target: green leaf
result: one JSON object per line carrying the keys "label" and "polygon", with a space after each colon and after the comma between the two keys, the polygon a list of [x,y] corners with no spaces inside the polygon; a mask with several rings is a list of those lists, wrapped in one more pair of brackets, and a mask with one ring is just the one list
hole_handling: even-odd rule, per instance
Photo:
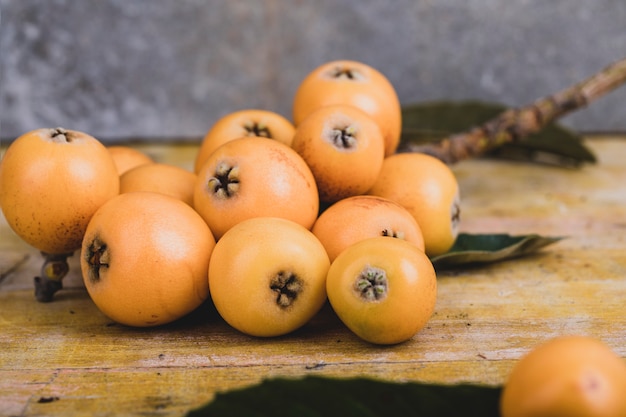
{"label": "green leaf", "polygon": [[513,236],[508,234],[473,234],[461,233],[457,238],[452,248],[446,253],[432,258],[433,265],[438,269],[442,269],[456,267],[464,265],[481,264],[491,263],[522,256],[535,252],[564,238],[561,237],[547,237],[534,234]]}
{"label": "green leaf", "polygon": [[[462,133],[482,124],[497,116],[508,108],[500,104],[475,101],[450,102],[445,101],[418,103],[404,106],[402,110],[403,122],[401,145],[409,142],[419,144],[437,141],[453,134]],[[576,167],[584,163],[596,163],[596,157],[583,143],[582,138],[571,131],[557,124],[553,123],[545,127],[542,131],[528,136],[519,142],[506,144],[488,153],[487,156]]]}
{"label": "green leaf", "polygon": [[225,417],[284,417],[288,416],[311,417],[353,416],[366,417],[422,416],[429,417],[460,416],[467,415],[486,417],[497,417],[501,387],[494,387],[465,384],[451,385],[441,385],[412,382],[405,383],[389,382],[366,378],[352,378],[344,379],[316,376],[308,376],[298,379],[279,378],[266,380],[254,386],[217,394],[211,402],[188,413],[188,417],[216,416]]}
{"label": "green leaf", "polygon": [[507,109],[505,105],[476,101],[434,101],[405,105],[402,109],[402,121],[403,125],[402,136],[403,140],[422,142],[432,141],[453,133],[460,133],[494,118]]}

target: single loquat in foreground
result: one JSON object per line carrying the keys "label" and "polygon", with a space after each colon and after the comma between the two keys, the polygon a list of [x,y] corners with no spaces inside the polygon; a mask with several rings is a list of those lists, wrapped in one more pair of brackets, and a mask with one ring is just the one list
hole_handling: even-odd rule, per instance
{"label": "single loquat in foreground", "polygon": [[428,257],[413,244],[403,240],[386,237],[372,237],[355,243],[347,248],[332,262],[328,272],[326,284],[328,299],[333,309],[342,322],[356,335],[367,342],[384,345],[397,344],[409,340],[421,330],[430,319],[434,311],[437,295],[437,282],[434,268]]}
{"label": "single loquat in foreground", "polygon": [[299,154],[288,146],[271,139],[254,137],[236,139],[221,146],[211,154],[198,174],[198,178],[194,190],[194,207],[205,220],[218,240],[229,229],[241,221],[255,217],[278,217],[293,221],[308,229],[312,227],[319,210],[319,199],[317,186],[311,170]]}
{"label": "single loquat in foreground", "polygon": [[432,156],[419,153],[400,153],[386,157],[376,182],[367,194],[383,197],[399,203],[413,215],[419,225],[423,235],[427,255],[436,256],[447,252],[453,245],[459,232],[460,216],[460,195],[458,182],[452,170],[440,160]]}
{"label": "single loquat in foreground", "polygon": [[192,206],[193,200],[194,189],[197,178],[195,174],[181,167],[163,163],[153,163],[149,164],[143,164],[128,170],[120,176],[120,194],[138,191],[147,191],[160,193],[174,197]]}
{"label": "single loquat in foreground", "polygon": [[321,107],[332,105],[348,105],[358,108],[366,113],[379,125],[384,141],[384,151],[386,156],[393,154],[397,148],[400,140],[402,121],[401,105],[396,90],[387,77],[378,70],[362,62],[351,60],[336,60],[324,63],[313,70],[301,81],[294,96],[292,108],[293,121],[296,127],[313,111]]}
{"label": "single loquat in foreground", "polygon": [[416,245],[420,250],[424,251],[424,240],[420,227],[410,212],[396,202],[380,197],[368,195],[361,195],[345,198],[335,203],[321,213],[313,226],[312,231],[322,243],[326,249],[331,262],[345,249],[358,241],[373,237],[384,236],[406,240]]}
{"label": "single loquat in foreground", "polygon": [[505,382],[501,397],[500,408],[502,417],[617,417],[626,416],[626,362],[602,341],[588,336],[566,335],[550,339],[536,346],[516,363]]}
{"label": "single loquat in foreground", "polygon": [[261,337],[274,337],[292,332],[308,323],[322,307],[326,300],[326,276],[330,263],[323,246],[311,232],[299,224],[282,218],[258,217],[243,221],[226,232],[217,243],[211,258],[208,275],[211,297],[216,308],[225,321],[238,330],[249,335]]}
{"label": "single loquat in foreground", "polygon": [[243,109],[226,114],[218,119],[207,132],[202,141],[195,160],[194,169],[196,173],[200,170],[203,164],[212,152],[223,144],[231,140],[246,137],[260,137],[273,139],[290,147],[295,130],[294,124],[278,113],[272,111],[259,109]]}
{"label": "single loquat in foreground", "polygon": [[153,192],[138,191],[119,195],[100,207],[89,223],[82,245],[80,263],[84,283],[91,298],[101,312],[118,323],[136,327],[150,327],[169,323],[181,318],[195,309],[209,297],[207,277],[210,257],[215,245],[215,240],[209,228],[201,217],[187,204],[176,198]]}
{"label": "single loquat in foreground", "polygon": [[9,145],[0,165],[0,206],[11,229],[28,244],[41,251],[50,254],[67,254],[79,249],[89,220],[100,206],[119,193],[119,177],[113,159],[103,144],[88,133],[60,128],[30,130]]}
{"label": "single loquat in foreground", "polygon": [[302,156],[314,175],[321,202],[334,202],[344,198],[365,193],[375,182],[382,166],[384,155],[384,141],[378,126],[367,114],[356,108],[344,105],[334,105],[320,108],[314,111],[298,125],[291,147]]}

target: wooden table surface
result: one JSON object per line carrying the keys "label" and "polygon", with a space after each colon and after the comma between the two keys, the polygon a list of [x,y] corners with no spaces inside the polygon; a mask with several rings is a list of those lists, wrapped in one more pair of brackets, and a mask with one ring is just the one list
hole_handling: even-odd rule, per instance
{"label": "wooden table surface", "polygon": [[[538,234],[568,237],[532,256],[481,267],[461,268],[439,274],[439,292],[436,310],[427,327],[407,343],[382,348],[360,341],[342,325],[327,306],[307,327],[287,336],[268,340],[248,337],[228,327],[209,305],[174,324],[152,329],[134,329],[115,324],[96,309],[83,286],[76,255],[71,260],[72,270],[52,303],[38,303],[34,298],[32,280],[42,264],[38,252],[21,242],[0,219],[0,416],[143,415],[178,416],[211,400],[215,392],[255,384],[267,377],[298,377],[306,375],[365,376],[397,381],[462,382],[501,384],[517,359],[540,341],[562,334],[585,334],[601,338],[624,358],[626,353],[626,137],[616,136],[587,137],[587,143],[600,161],[577,170],[490,160],[469,160],[454,166],[462,191],[462,231],[474,233]],[[143,145],[138,147],[160,161],[191,168],[197,146]]]}

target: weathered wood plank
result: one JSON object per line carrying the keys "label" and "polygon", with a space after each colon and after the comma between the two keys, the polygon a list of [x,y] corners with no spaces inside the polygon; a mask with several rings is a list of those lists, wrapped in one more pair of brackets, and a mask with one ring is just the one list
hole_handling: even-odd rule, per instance
{"label": "weathered wood plank", "polygon": [[14,395],[0,394],[0,403],[4,406],[2,415],[43,415],[47,416],[88,415],[116,416],[121,415],[138,415],[179,416],[191,409],[201,406],[212,398],[216,392],[245,387],[276,376],[294,378],[315,374],[333,377],[350,377],[365,376],[399,381],[436,379],[443,372],[452,372],[462,379],[459,370],[470,371],[475,375],[489,375],[494,373],[494,369],[510,366],[510,362],[473,362],[452,362],[442,370],[441,363],[424,364],[402,363],[372,364],[333,364],[312,369],[301,366],[264,366],[216,368],[202,367],[195,368],[179,367],[173,368],[127,369],[123,368],[107,369],[96,368],[85,370],[65,369],[49,373],[0,371],[0,379],[14,381],[8,391]]}
{"label": "weathered wood plank", "polygon": [[[515,234],[536,233],[568,237],[539,254],[484,267],[465,268],[439,273],[439,294],[435,313],[427,327],[408,343],[389,347],[372,346],[351,335],[327,306],[308,326],[292,334],[271,340],[244,336],[228,326],[208,304],[178,322],[156,329],[138,329],[117,325],[98,311],[83,287],[76,256],[70,258],[71,272],[52,304],[37,303],[33,297],[32,277],[38,273],[41,261],[38,253],[14,236],[2,218],[0,230],[0,415],[32,416],[37,415],[180,415],[212,398],[215,392],[256,383],[264,378],[278,376],[297,377],[314,373],[332,376],[368,376],[398,381],[415,380],[446,383],[466,381],[489,384],[501,384],[516,359],[541,340],[569,332],[600,337],[626,359],[626,250],[626,164],[626,141],[608,137],[589,141],[601,162],[576,171],[484,160],[465,161],[454,168],[462,187],[462,228],[474,233],[501,232]],[[192,146],[142,146],[158,160],[189,167],[196,149]]]}

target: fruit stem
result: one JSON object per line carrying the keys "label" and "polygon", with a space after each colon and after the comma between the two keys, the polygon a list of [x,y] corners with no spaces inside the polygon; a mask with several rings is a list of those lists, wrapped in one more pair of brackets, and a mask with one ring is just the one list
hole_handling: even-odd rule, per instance
{"label": "fruit stem", "polygon": [[38,302],[51,302],[55,293],[62,289],[62,281],[69,271],[69,266],[67,260],[68,257],[73,255],[73,253],[59,254],[52,254],[41,252],[44,260],[41,270],[41,276],[34,277],[35,295]]}
{"label": "fruit stem", "polygon": [[507,109],[499,115],[483,124],[472,128],[467,131],[451,135],[436,142],[424,144],[407,143],[402,145],[398,152],[419,152],[429,154],[438,158],[449,165],[457,162],[479,156],[504,144],[519,142],[529,135],[540,131],[554,121],[576,110],[585,107],[595,100],[626,83],[626,57],[606,67],[587,79],[548,96],[542,98],[524,107]]}

